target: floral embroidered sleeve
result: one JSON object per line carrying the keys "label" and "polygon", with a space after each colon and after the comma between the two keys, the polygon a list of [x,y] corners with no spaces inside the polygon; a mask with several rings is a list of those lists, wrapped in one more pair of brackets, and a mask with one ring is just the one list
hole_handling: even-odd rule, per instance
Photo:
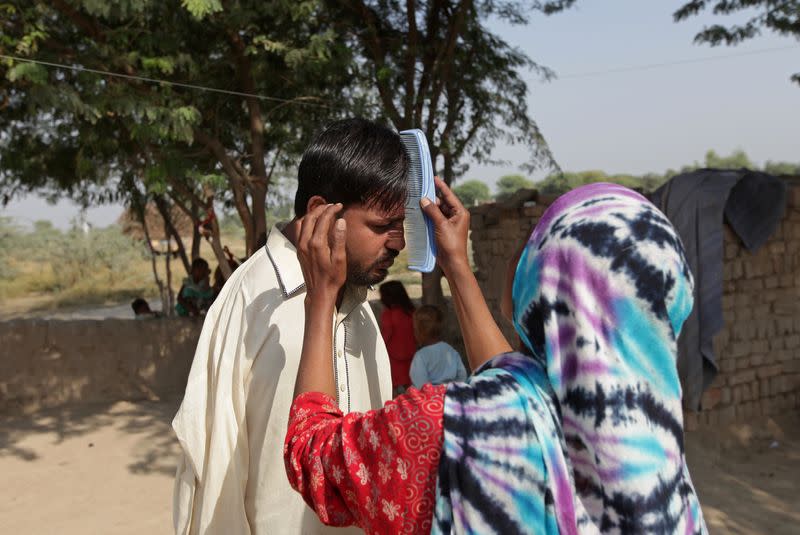
{"label": "floral embroidered sleeve", "polygon": [[443,437],[442,422],[445,386],[426,385],[422,390],[413,389],[386,404],[382,409],[361,413],[342,414],[333,398],[316,391],[298,395],[291,408],[288,429],[284,447],[284,458],[288,477],[293,488],[298,491],[324,524],[336,526],[357,525],[370,534],[409,533],[426,533],[430,531],[434,505],[437,471]]}

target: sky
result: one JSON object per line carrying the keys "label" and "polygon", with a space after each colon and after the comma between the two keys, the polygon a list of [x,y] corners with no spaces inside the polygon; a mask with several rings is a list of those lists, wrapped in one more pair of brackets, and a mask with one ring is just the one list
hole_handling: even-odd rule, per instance
{"label": "sky", "polygon": [[[790,74],[800,71],[800,41],[768,33],[732,48],[693,44],[694,34],[715,21],[742,20],[743,14],[723,18],[705,13],[678,24],[671,17],[682,1],[601,0],[578,0],[575,8],[550,17],[535,13],[526,27],[492,24],[491,28],[538,63],[554,70],[559,78],[545,83],[530,72],[528,106],[562,169],[572,171],[600,169],[610,173],[661,173],[702,159],[709,148],[724,156],[740,148],[756,163],[763,164],[766,160],[800,162],[800,86],[789,81]],[[0,213],[26,226],[38,219],[50,219],[57,227],[66,228],[79,211],[79,207],[67,201],[53,205],[32,196],[10,202]],[[527,157],[524,147],[498,146],[492,157],[509,162],[501,167],[472,164],[464,179],[478,178],[492,185],[503,174],[515,173]],[[104,226],[114,222],[122,210],[119,205],[90,208],[86,217],[93,225]],[[788,48],[761,53],[764,49]],[[662,64],[689,61],[675,66]],[[631,68],[626,72],[607,72]],[[543,172],[531,178],[543,178]]]}

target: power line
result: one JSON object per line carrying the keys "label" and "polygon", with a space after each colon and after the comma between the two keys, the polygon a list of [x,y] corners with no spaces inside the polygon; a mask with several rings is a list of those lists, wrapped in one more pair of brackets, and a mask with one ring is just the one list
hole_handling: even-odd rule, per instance
{"label": "power line", "polygon": [[0,58],[52,67],[97,74],[104,76],[114,77],[145,82],[155,84],[171,86],[216,93],[250,98],[254,98],[265,101],[269,101],[326,107],[324,104],[309,102],[302,97],[294,99],[287,99],[236,91],[222,89],[198,85],[139,76],[100,70],[81,66],[63,64],[8,55],[0,54]]}
{"label": "power line", "polygon": [[[150,83],[236,96],[254,98],[261,100],[325,107],[323,104],[310,102],[300,99],[287,99],[243,92],[222,89],[185,83],[101,70],[77,66],[0,54],[0,58],[83,72],[93,73],[99,75],[140,81]],[[771,48],[752,51],[700,58],[677,60],[665,62],[579,73],[573,73],[555,77],[558,80],[577,79],[612,74],[643,71],[678,65],[695,64],[776,52],[800,48],[797,44],[788,46]]]}
{"label": "power line", "polygon": [[734,58],[775,52],[800,48],[797,44],[788,46],[771,48],[752,51],[700,58],[677,60],[659,63],[642,65],[579,73],[574,73],[556,77],[557,80],[584,78],[609,74],[643,71],[672,66],[689,64],[702,63]]}

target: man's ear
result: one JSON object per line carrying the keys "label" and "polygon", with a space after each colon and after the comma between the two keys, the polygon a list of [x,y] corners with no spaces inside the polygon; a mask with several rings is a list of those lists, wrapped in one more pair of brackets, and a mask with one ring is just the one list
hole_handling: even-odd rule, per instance
{"label": "man's ear", "polygon": [[321,205],[326,205],[328,204],[327,200],[323,197],[318,195],[316,195],[309,198],[306,209],[306,213],[310,213],[313,209]]}

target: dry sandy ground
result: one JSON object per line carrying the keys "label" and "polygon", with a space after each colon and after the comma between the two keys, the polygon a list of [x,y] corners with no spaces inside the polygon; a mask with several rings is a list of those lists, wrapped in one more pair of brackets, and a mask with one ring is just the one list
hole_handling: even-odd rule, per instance
{"label": "dry sandy ground", "polygon": [[91,406],[41,411],[29,417],[0,417],[0,534],[164,534],[171,533],[171,495],[177,446],[170,428],[170,421],[177,408],[177,403],[118,403],[111,406]]}
{"label": "dry sandy ground", "polygon": [[[169,425],[177,403],[118,403],[113,405],[75,407],[42,411],[27,417],[0,415],[0,534],[165,534],[171,532],[171,501],[173,466],[177,449]],[[689,433],[687,446],[692,472],[712,533],[786,535],[797,533],[800,522],[800,417],[793,415],[773,421],[765,420],[755,427],[745,425]]]}

